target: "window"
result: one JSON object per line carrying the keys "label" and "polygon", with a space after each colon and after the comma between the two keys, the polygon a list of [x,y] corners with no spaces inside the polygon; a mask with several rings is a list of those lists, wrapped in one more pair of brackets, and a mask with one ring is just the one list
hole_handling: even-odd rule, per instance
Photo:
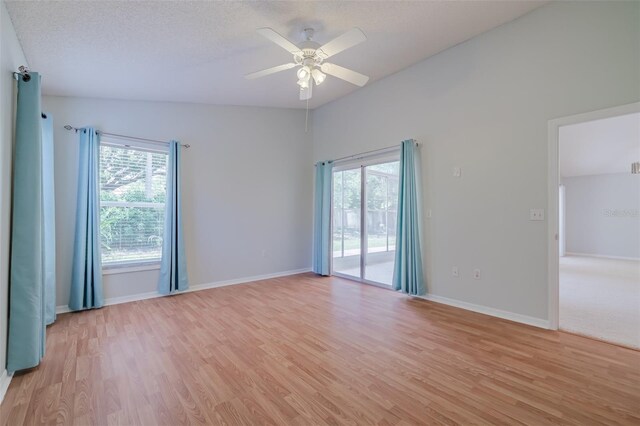
{"label": "window", "polygon": [[125,145],[120,142],[102,139],[100,151],[100,224],[102,263],[105,267],[159,262],[161,258],[166,190],[167,152],[141,144],[129,144]]}

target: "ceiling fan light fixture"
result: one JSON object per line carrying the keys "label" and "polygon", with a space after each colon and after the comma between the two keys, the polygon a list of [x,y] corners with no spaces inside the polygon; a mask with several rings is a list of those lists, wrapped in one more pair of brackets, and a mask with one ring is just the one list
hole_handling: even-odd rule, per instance
{"label": "ceiling fan light fixture", "polygon": [[308,80],[310,76],[311,71],[309,67],[307,66],[303,66],[297,71],[297,75],[300,80]]}
{"label": "ceiling fan light fixture", "polygon": [[312,76],[316,85],[320,85],[326,78],[326,74],[325,74],[317,68],[312,71]]}
{"label": "ceiling fan light fixture", "polygon": [[301,88],[308,88],[309,86],[309,78],[305,79],[299,79],[297,83]]}

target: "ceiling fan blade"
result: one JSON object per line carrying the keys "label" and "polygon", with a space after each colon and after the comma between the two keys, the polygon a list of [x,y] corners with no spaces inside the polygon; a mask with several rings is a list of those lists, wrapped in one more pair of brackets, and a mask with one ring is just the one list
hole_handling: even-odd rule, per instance
{"label": "ceiling fan blade", "polygon": [[350,30],[325,44],[318,49],[318,53],[325,59],[343,51],[366,40],[365,34],[359,28],[354,28]]}
{"label": "ceiling fan blade", "polygon": [[253,79],[265,76],[282,71],[290,69],[295,67],[297,65],[294,63],[288,63],[286,64],[280,65],[245,75],[245,79]]}
{"label": "ceiling fan blade", "polygon": [[277,44],[294,55],[298,54],[302,54],[301,50],[294,44],[281,35],[271,28],[266,27],[256,30],[259,34]]}
{"label": "ceiling fan blade", "polygon": [[321,66],[321,70],[325,73],[336,77],[344,80],[353,84],[361,87],[365,85],[369,79],[369,77],[354,71],[334,64],[328,63],[323,63]]}
{"label": "ceiling fan blade", "polygon": [[312,95],[312,90],[313,84],[310,80],[308,88],[300,88],[300,100],[306,100],[311,99]]}

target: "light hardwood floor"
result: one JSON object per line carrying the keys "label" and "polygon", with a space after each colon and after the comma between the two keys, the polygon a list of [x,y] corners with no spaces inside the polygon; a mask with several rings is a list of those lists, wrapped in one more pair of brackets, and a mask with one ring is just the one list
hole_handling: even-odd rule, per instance
{"label": "light hardwood floor", "polygon": [[640,352],[564,333],[547,331],[417,299],[336,278],[322,278],[305,273],[301,275],[107,307],[99,310],[63,315],[48,329],[47,354],[40,367],[15,377],[0,408],[2,425],[41,424],[111,425],[250,424],[532,424],[640,424]]}

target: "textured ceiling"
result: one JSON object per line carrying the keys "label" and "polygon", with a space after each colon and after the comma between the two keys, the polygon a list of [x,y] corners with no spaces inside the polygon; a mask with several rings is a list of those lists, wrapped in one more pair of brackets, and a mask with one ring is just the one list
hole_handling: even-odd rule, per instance
{"label": "textured ceiling", "polygon": [[[323,43],[354,27],[362,29],[368,37],[367,41],[333,57],[331,61],[372,77],[369,83],[407,67],[445,49],[518,17],[543,4],[537,1],[403,2],[188,2],[26,1],[7,1],[7,7],[31,69],[42,72],[44,93],[55,95],[146,100],[177,101],[234,105],[252,105],[303,108],[307,105],[299,100],[294,69],[252,81],[244,80],[244,74],[291,61],[290,54],[257,34],[256,29],[268,25],[297,44],[302,41],[302,29],[309,27],[316,29],[316,41]],[[311,108],[330,102],[358,88],[330,76],[313,94]]]}
{"label": "textured ceiling", "polygon": [[631,162],[640,161],[640,112],[616,117],[598,120],[561,127],[559,132],[560,174],[565,177],[614,173],[631,173]]}

